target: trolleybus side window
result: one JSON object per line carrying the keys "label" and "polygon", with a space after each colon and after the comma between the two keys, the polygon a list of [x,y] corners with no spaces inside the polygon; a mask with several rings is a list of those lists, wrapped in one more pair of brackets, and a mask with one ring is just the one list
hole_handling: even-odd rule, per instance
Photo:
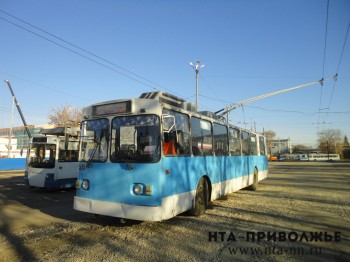
{"label": "trolleybus side window", "polygon": [[109,131],[109,123],[108,119],[96,119],[94,120],[90,120],[82,122],[81,139],[81,150],[80,161],[86,161],[103,162],[107,160],[108,151]]}
{"label": "trolleybus side window", "polygon": [[163,151],[165,155],[190,155],[190,143],[189,120],[189,116],[185,114],[166,109],[163,109]]}
{"label": "trolleybus side window", "polygon": [[250,138],[249,133],[245,131],[241,131],[242,147],[242,155],[250,155]]}
{"label": "trolleybus side window", "polygon": [[115,117],[112,121],[112,133],[111,154],[110,158],[112,162],[155,162],[159,160],[160,154],[160,124],[159,117],[155,115],[141,115],[137,116],[125,116]]}
{"label": "trolleybus side window", "polygon": [[79,142],[77,141],[69,141],[68,143],[65,141],[60,141],[59,144],[59,156],[58,161],[61,162],[74,162],[78,161],[78,148]]}
{"label": "trolleybus side window", "polygon": [[213,142],[215,155],[219,156],[222,155],[228,155],[228,140],[227,127],[225,126],[214,123],[213,126]]}
{"label": "trolleybus side window", "polygon": [[260,155],[266,155],[265,142],[264,137],[260,136],[259,137],[259,145]]}
{"label": "trolleybus side window", "polygon": [[212,155],[212,133],[211,122],[194,117],[192,117],[191,120],[192,142],[192,152],[194,156],[203,155]]}
{"label": "trolleybus side window", "polygon": [[229,128],[229,142],[230,154],[233,156],[237,156],[241,155],[241,146],[240,133],[239,129],[231,128]]}
{"label": "trolleybus side window", "polygon": [[256,155],[258,154],[257,147],[257,142],[256,135],[254,134],[250,134],[250,146],[249,155]]}

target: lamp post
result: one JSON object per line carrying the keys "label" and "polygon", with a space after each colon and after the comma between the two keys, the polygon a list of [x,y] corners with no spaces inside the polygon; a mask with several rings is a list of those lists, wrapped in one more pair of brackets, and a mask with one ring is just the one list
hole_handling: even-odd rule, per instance
{"label": "lamp post", "polygon": [[204,65],[200,65],[200,61],[198,60],[197,60],[195,65],[192,64],[192,62],[190,62],[191,67],[195,70],[196,74],[196,111],[198,111],[198,75],[199,69],[204,67]]}

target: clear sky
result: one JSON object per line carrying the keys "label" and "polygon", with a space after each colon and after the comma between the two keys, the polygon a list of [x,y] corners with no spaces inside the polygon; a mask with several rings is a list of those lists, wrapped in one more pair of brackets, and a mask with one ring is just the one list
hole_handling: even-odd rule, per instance
{"label": "clear sky", "polygon": [[[279,138],[290,138],[294,144],[316,145],[318,132],[330,128],[339,129],[350,138],[350,35],[345,39],[350,20],[350,0],[293,0],[171,1],[96,0],[58,1],[34,0],[30,1],[10,0],[0,0],[0,81],[0,128],[10,126],[11,104],[11,95],[3,80],[9,79],[28,124],[43,124],[48,122],[47,117],[50,109],[68,105],[80,108],[98,102],[115,99],[139,97],[142,92],[164,90],[191,101],[195,102],[195,73],[188,63],[200,60],[204,66],[199,73],[199,110],[216,111],[230,104],[267,93],[330,77],[338,73],[338,81],[328,80],[322,86],[318,84],[254,102],[232,112],[230,118],[232,124],[259,131],[274,130]],[[23,125],[15,108],[14,126]]]}

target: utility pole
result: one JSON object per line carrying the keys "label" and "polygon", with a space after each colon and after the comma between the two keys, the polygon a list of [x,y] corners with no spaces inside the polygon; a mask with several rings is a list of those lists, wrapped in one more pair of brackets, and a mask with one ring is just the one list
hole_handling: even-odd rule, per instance
{"label": "utility pole", "polygon": [[200,61],[198,59],[196,62],[196,65],[193,65],[191,61],[190,63],[191,67],[195,70],[196,74],[196,111],[198,111],[198,75],[199,69],[203,68],[206,65],[200,65]]}
{"label": "utility pole", "polygon": [[11,155],[12,143],[12,136],[13,124],[13,120],[14,106],[15,100],[14,102],[14,97],[12,97],[12,106],[11,113],[10,128],[8,142],[8,157],[9,159]]}

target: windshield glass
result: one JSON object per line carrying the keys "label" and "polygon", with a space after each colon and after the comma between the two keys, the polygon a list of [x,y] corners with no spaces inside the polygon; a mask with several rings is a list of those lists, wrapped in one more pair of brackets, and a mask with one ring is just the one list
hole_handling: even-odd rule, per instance
{"label": "windshield glass", "polygon": [[112,124],[111,162],[155,162],[159,160],[160,156],[160,121],[158,116],[154,115],[143,115],[141,116],[129,116],[117,117],[113,119]]}
{"label": "windshield glass", "polygon": [[80,161],[103,162],[107,160],[107,152],[109,136],[109,123],[108,119],[98,119],[96,120],[92,120],[86,121],[82,123],[81,136],[81,142]]}
{"label": "windshield glass", "polygon": [[56,146],[57,145],[51,144],[33,143],[35,144],[30,144],[29,161],[28,166],[35,168],[54,168],[55,166]]}

